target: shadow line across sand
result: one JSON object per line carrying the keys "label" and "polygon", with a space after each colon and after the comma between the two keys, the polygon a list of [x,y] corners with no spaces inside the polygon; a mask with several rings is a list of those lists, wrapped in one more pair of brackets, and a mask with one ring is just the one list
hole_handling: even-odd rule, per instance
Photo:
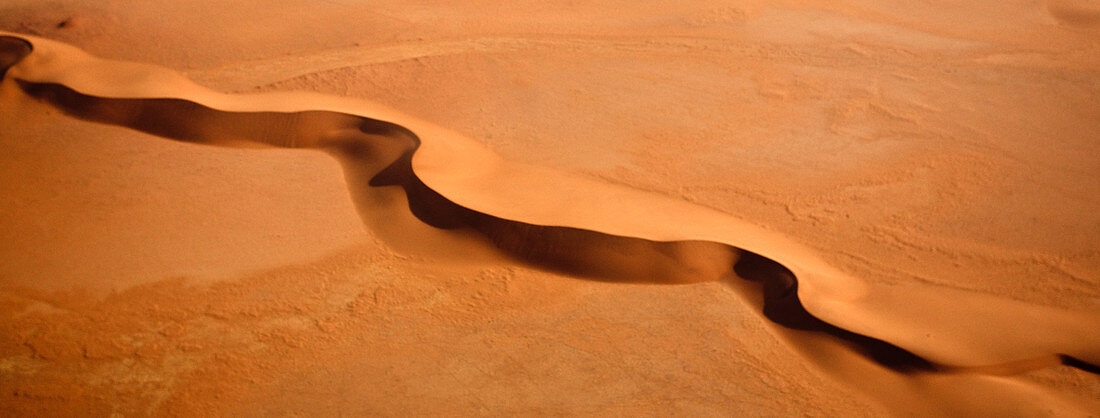
{"label": "shadow line across sand", "polygon": [[[724,281],[745,295],[772,322],[793,331],[826,334],[887,368],[906,373],[961,370],[936,364],[888,342],[839,328],[810,314],[799,299],[795,274],[780,263],[752,252],[716,242],[704,241],[656,241],[568,227],[536,225],[497,217],[458,205],[426,185],[413,170],[412,158],[421,143],[419,137],[406,127],[385,121],[330,111],[276,112],[236,112],[217,110],[188,100],[160,98],[109,98],[86,95],[61,84],[14,80],[23,93],[79,119],[123,127],[174,140],[221,146],[240,146],[245,143],[290,148],[322,149],[341,162],[351,195],[364,222],[387,222],[377,218],[376,206],[386,191],[401,188],[408,202],[408,209],[420,221],[433,227],[468,234],[512,258],[535,267],[594,280],[661,284]],[[0,76],[32,51],[32,45],[20,38],[0,36]],[[1061,363],[1096,373],[1100,371],[1096,366],[1061,354]],[[995,365],[982,370],[997,372]]]}

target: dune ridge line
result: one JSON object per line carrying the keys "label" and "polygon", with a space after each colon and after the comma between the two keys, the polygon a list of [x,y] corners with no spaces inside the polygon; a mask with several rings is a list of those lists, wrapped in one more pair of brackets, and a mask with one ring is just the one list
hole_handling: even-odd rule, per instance
{"label": "dune ridge line", "polygon": [[[787,329],[829,334],[882,365],[903,372],[935,371],[1004,374],[1060,363],[1097,373],[1100,348],[1088,316],[988,297],[971,308],[951,300],[976,295],[946,293],[941,289],[892,289],[862,281],[832,268],[809,250],[791,240],[722,213],[675,200],[503,160],[475,142],[422,121],[364,101],[302,93],[227,95],[206,90],[167,70],[151,66],[100,60],[67,45],[28,36],[0,34],[0,77],[12,80],[23,92],[80,119],[120,126],[179,141],[234,146],[241,140],[279,147],[323,149],[342,163],[352,196],[365,219],[377,189],[392,186],[403,189],[414,216],[433,227],[472,232],[509,256],[543,268],[603,280],[672,284],[722,280],[744,290],[736,276],[756,283],[764,317]],[[929,329],[945,329],[955,340],[946,345],[924,342],[915,337]],[[1021,326],[1020,317],[1045,328],[1027,336],[997,332]],[[947,310],[936,315],[914,315],[930,306]]]}

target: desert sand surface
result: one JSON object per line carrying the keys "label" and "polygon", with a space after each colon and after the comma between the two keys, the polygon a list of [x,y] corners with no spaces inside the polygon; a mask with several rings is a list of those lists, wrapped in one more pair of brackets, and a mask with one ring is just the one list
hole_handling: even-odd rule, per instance
{"label": "desert sand surface", "polygon": [[852,416],[1097,416],[1100,406],[1100,5],[1096,0],[903,2],[861,0],[645,2],[182,1],[0,0],[0,414],[7,416],[335,416],[339,415]]}

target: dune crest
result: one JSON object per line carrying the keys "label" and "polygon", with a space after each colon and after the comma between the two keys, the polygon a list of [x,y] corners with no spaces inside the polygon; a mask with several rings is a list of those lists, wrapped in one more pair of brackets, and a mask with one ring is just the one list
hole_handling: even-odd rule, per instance
{"label": "dune crest", "polygon": [[941,288],[886,286],[868,283],[829,266],[807,248],[787,238],[724,213],[659,196],[501,159],[474,141],[412,117],[365,101],[301,93],[229,95],[206,90],[167,70],[145,65],[100,60],[64,44],[24,35],[0,35],[0,75],[28,95],[79,119],[129,128],[170,139],[223,146],[257,143],[278,147],[323,149],[340,162],[363,221],[376,227],[387,223],[370,209],[398,187],[408,199],[408,208],[421,223],[469,235],[471,241],[544,269],[601,280],[666,284],[722,281],[760,301],[761,314],[785,329],[792,342],[820,363],[829,363],[833,345],[821,345],[815,336],[826,335],[878,366],[899,374],[1010,374],[1061,363],[1096,373],[1100,362],[1100,317]]}

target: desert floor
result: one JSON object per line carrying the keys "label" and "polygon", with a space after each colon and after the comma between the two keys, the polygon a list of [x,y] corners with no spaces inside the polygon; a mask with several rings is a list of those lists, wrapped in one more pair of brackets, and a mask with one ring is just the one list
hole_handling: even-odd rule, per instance
{"label": "desert floor", "polygon": [[752,416],[1015,415],[1100,415],[1100,7],[1096,0],[998,1],[550,1],[276,1],[0,0],[0,415],[248,415],[481,415]]}

